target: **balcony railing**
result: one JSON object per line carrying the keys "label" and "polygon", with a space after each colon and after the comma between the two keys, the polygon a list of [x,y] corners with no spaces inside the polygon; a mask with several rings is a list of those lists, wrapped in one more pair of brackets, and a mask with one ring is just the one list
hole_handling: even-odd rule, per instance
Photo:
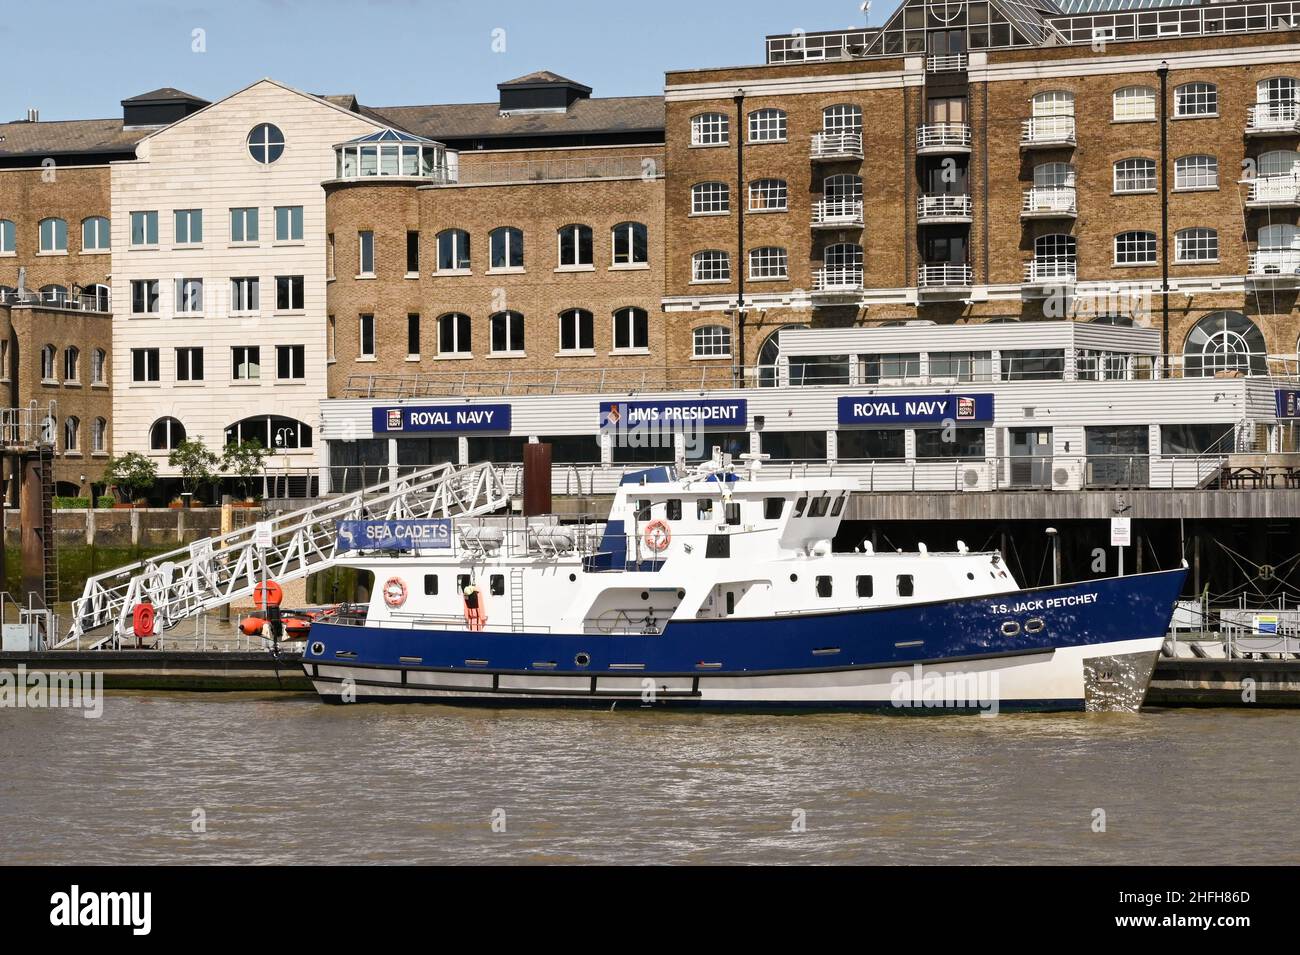
{"label": "balcony railing", "polygon": [[846,292],[859,291],[864,288],[864,270],[860,267],[830,267],[814,271],[813,292]]}
{"label": "balcony railing", "polygon": [[815,202],[812,209],[812,224],[816,227],[860,226],[864,224],[862,200],[829,199]]}
{"label": "balcony railing", "polygon": [[1025,217],[1074,217],[1077,211],[1075,187],[1036,187],[1025,191],[1021,215]]}
{"label": "balcony railing", "polygon": [[863,159],[863,138],[860,132],[823,132],[812,135],[811,156],[812,160]]}
{"label": "balcony railing", "polygon": [[445,185],[474,185],[604,179],[647,179],[662,178],[664,174],[663,162],[655,156],[624,156],[620,157],[598,157],[567,159],[476,162],[472,159],[460,162],[457,178]]}
{"label": "balcony railing", "polygon": [[1024,281],[1029,284],[1054,283],[1073,283],[1077,277],[1077,258],[1072,255],[1051,255],[1047,256],[1036,256],[1025,264]]}
{"label": "balcony railing", "polygon": [[1300,134],[1300,103],[1284,103],[1258,103],[1248,107],[1246,126],[1245,132],[1249,135]]}
{"label": "balcony railing", "polygon": [[1275,277],[1293,280],[1300,279],[1300,249],[1262,249],[1249,253],[1248,264],[1248,274],[1253,277]]}
{"label": "balcony railing", "polygon": [[810,61],[845,58],[863,55],[878,31],[857,30],[853,31],[833,31],[809,34],[803,33],[769,36],[767,42],[767,63]]}
{"label": "balcony railing", "polygon": [[972,216],[972,200],[970,195],[920,195],[917,200],[917,222],[934,222],[969,221]]}
{"label": "balcony railing", "polygon": [[97,312],[111,312],[110,294],[106,291],[98,294],[86,293],[72,294],[64,292],[10,291],[0,291],[0,305],[18,306],[29,306]]}
{"label": "balcony railing", "polygon": [[927,57],[927,72],[960,72],[968,70],[968,56],[964,53],[941,55],[931,55]]}
{"label": "balcony railing", "polygon": [[932,263],[921,265],[918,269],[917,285],[919,289],[941,290],[969,288],[973,283],[973,270],[970,265],[949,263]]}
{"label": "balcony railing", "polygon": [[1067,115],[1036,117],[1022,121],[1021,147],[1055,147],[1076,145],[1076,132],[1075,117]]}
{"label": "balcony railing", "polygon": [[916,147],[919,152],[970,151],[972,136],[970,125],[965,123],[937,123],[918,126],[916,133]]}
{"label": "balcony railing", "polygon": [[1300,176],[1292,174],[1274,176],[1258,177],[1249,181],[1248,206],[1261,207],[1295,206],[1300,204]]}

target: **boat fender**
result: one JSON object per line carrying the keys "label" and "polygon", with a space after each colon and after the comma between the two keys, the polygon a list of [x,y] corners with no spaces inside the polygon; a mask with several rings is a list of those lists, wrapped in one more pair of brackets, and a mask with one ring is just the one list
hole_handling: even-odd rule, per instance
{"label": "boat fender", "polygon": [[664,551],[669,545],[671,541],[671,530],[668,524],[660,518],[647,523],[643,536],[645,544],[650,551],[657,553]]}
{"label": "boat fender", "polygon": [[401,578],[393,577],[387,580],[383,587],[383,594],[386,605],[392,608],[401,607],[406,601],[408,593],[406,584]]}
{"label": "boat fender", "polygon": [[270,607],[278,607],[282,603],[284,595],[282,587],[272,579],[256,584],[253,591],[254,604],[261,609],[266,609]]}

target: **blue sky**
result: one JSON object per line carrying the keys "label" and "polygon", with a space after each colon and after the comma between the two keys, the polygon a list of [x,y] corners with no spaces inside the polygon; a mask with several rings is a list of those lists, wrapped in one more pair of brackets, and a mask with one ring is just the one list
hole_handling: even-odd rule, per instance
{"label": "blue sky", "polygon": [[[367,105],[390,105],[488,101],[496,98],[495,83],[538,69],[547,68],[592,86],[597,97],[659,93],[666,69],[761,63],[764,35],[799,28],[810,31],[860,26],[865,22],[858,0],[753,0],[707,3],[696,0],[551,0],[187,0],[0,0],[7,9],[0,23],[0,49],[4,49],[5,81],[0,87],[0,121],[20,118],[28,107],[39,108],[42,120],[120,116],[119,100],[164,85],[215,100],[266,75],[313,93],[355,93]],[[877,23],[894,5],[892,0],[875,0],[870,20]],[[194,30],[204,30],[205,52],[192,51]],[[495,30],[504,30],[504,53],[492,50]]]}

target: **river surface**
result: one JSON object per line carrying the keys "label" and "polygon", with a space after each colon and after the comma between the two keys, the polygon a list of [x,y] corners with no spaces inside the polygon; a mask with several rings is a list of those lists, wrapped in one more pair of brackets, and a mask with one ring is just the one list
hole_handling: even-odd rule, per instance
{"label": "river surface", "polygon": [[1300,863],[1300,711],[1164,710],[1136,715],[1003,715],[995,718],[838,715],[741,715],[468,709],[434,706],[324,706],[308,695],[109,693],[100,720],[73,710],[0,709],[0,863],[917,863]]}

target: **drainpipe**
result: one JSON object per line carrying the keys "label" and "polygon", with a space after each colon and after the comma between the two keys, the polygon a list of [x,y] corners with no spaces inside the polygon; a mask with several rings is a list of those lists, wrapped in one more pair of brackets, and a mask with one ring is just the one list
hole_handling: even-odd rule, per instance
{"label": "drainpipe", "polygon": [[746,314],[744,305],[746,256],[745,251],[745,213],[747,202],[744,166],[744,148],[745,138],[744,107],[745,93],[743,88],[738,88],[733,98],[736,107],[737,173],[736,205],[737,211],[737,245],[738,253],[736,267],[738,290],[736,309],[736,353],[733,359],[733,379],[739,388],[745,387],[745,332]]}
{"label": "drainpipe", "polygon": [[1167,92],[1168,70],[1167,61],[1161,61],[1157,73],[1159,78],[1160,154],[1161,243],[1161,292],[1163,377],[1168,377],[1169,347],[1169,293],[1168,212],[1169,199],[1167,177],[1168,155],[1168,115]]}

